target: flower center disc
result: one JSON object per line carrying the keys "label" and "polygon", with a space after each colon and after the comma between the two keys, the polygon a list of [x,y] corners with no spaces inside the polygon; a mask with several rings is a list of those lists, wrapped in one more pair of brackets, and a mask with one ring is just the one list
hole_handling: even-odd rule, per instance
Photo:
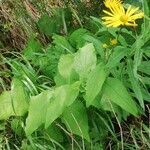
{"label": "flower center disc", "polygon": [[128,16],[124,15],[123,15],[120,17],[120,21],[124,23],[124,24],[128,22]]}

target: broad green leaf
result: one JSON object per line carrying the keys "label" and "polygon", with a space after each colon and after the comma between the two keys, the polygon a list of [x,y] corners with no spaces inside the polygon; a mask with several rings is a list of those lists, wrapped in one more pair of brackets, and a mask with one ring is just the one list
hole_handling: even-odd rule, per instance
{"label": "broad green leaf", "polygon": [[72,70],[70,78],[63,78],[58,72],[57,74],[54,78],[54,80],[56,84],[56,86],[59,86],[67,84],[71,84],[79,80],[79,77],[77,73],[73,70]]}
{"label": "broad green leaf", "polygon": [[78,82],[73,83],[75,84],[69,85],[64,85],[59,87],[55,89],[54,94],[52,101],[48,104],[47,109],[46,117],[45,128],[48,128],[51,123],[60,116],[63,112],[65,108],[66,107],[71,105],[77,97],[79,92],[79,87],[80,83]]}
{"label": "broad green leaf", "polygon": [[106,72],[105,71],[104,65],[103,64],[99,64],[90,74],[88,77],[86,85],[86,95],[85,97],[87,106],[90,106],[93,101],[101,90],[104,82],[107,76]]}
{"label": "broad green leaf", "polygon": [[67,79],[68,78],[70,78],[73,67],[74,57],[70,54],[66,54],[68,55],[62,55],[59,61],[58,66],[58,70],[61,76]]}
{"label": "broad green leaf", "polygon": [[61,50],[62,51],[66,51],[70,53],[74,52],[74,49],[73,48],[68,41],[66,37],[58,35],[54,35],[53,38],[54,41],[52,42],[54,43],[56,48]]}
{"label": "broad green leaf", "polygon": [[90,44],[87,44],[78,51],[75,56],[74,61],[74,68],[78,74],[79,74],[81,78],[86,78],[92,69],[93,70],[96,66],[96,62],[97,60],[94,47],[93,44],[89,43]]}
{"label": "broad green leaf", "polygon": [[114,51],[110,57],[106,66],[107,67],[110,69],[117,66],[118,63],[119,65],[120,60],[125,57],[129,49],[127,48],[125,48],[121,46],[118,46],[114,48]]}
{"label": "broad green leaf", "polygon": [[84,138],[88,141],[90,141],[89,132],[88,120],[87,116],[86,109],[82,102],[78,101],[75,101],[70,107],[66,108],[62,116],[62,119],[68,130],[72,133],[78,135],[83,138]]}
{"label": "broad green leaf", "polygon": [[43,124],[45,123],[45,119],[47,110],[47,107],[53,95],[53,91],[48,90],[46,91],[45,91],[36,96],[31,97],[29,109],[29,113],[28,116],[26,120],[26,125],[25,129],[26,135],[30,135],[39,127]]}
{"label": "broad green leaf", "polygon": [[136,96],[136,97],[138,100],[142,108],[144,108],[144,102],[142,94],[140,87],[140,86],[137,79],[135,77],[133,72],[133,68],[130,60],[128,60],[128,69],[129,79],[131,83],[132,87],[132,89],[134,92]]}
{"label": "broad green leaf", "polygon": [[22,81],[18,80],[20,79],[14,78],[12,82],[11,93],[12,103],[15,114],[15,115],[20,116],[22,116],[27,112],[28,108],[28,103],[29,97],[28,97],[23,85]]}
{"label": "broad green leaf", "polygon": [[113,78],[108,78],[105,83],[104,85],[103,92],[103,96],[105,96],[108,100],[113,102],[119,106],[126,111],[136,116],[138,115],[138,110],[136,104],[133,100],[132,98],[127,91],[122,82],[117,79]]}
{"label": "broad green leaf", "polygon": [[[106,98],[104,94],[101,99],[98,101],[100,101],[100,105],[101,109],[106,110],[104,111],[113,111],[118,112],[119,110],[118,104],[117,106],[114,102],[111,102],[111,105],[108,99],[107,100],[107,96]],[[112,109],[113,109],[114,110],[112,110]]]}
{"label": "broad green leaf", "polygon": [[67,93],[65,104],[66,106],[70,106],[74,101],[77,97],[79,93],[80,81],[78,81],[68,86],[68,87],[67,91],[66,89]]}
{"label": "broad green leaf", "polygon": [[5,120],[9,118],[10,116],[15,115],[14,111],[13,110],[11,98],[11,92],[10,91],[7,91],[3,92],[0,96],[0,120]]}
{"label": "broad green leaf", "polygon": [[88,30],[81,28],[80,28],[76,30],[70,35],[69,40],[69,41],[74,47],[79,48],[83,47],[85,44],[86,40],[82,38],[84,37],[83,36],[89,33]]}
{"label": "broad green leaf", "polygon": [[59,72],[58,72],[54,78],[54,79],[56,86],[61,86],[67,84],[67,80],[60,75]]}
{"label": "broad green leaf", "polygon": [[110,101],[104,94],[101,99],[100,101],[99,99],[100,105],[100,109],[107,111],[114,112],[116,113],[119,120],[121,121],[123,117],[126,121],[127,117],[128,115],[129,117],[129,113],[128,112],[123,110],[124,109],[120,109],[122,108],[118,106],[118,105],[111,101],[110,103]]}
{"label": "broad green leaf", "polygon": [[62,25],[63,24],[59,24],[58,19],[57,21],[56,17],[51,16],[53,17],[51,17],[45,14],[39,19],[39,20],[37,24],[39,28],[45,35],[50,36],[54,33],[58,33]]}
{"label": "broad green leaf", "polygon": [[101,102],[101,94],[100,92],[92,102],[91,105],[97,108],[98,109],[102,108],[101,107],[100,100]]}
{"label": "broad green leaf", "polygon": [[93,44],[95,48],[96,52],[98,52],[103,59],[104,53],[103,42],[102,42],[97,38],[93,36],[85,34],[83,37],[87,42],[93,43]]}
{"label": "broad green leaf", "polygon": [[65,102],[67,95],[66,89],[69,87],[66,85],[63,86],[61,86],[56,89],[55,90],[54,95],[52,100],[47,106],[46,120],[45,124],[45,128],[48,128],[54,120],[58,118],[63,112],[65,106]]}

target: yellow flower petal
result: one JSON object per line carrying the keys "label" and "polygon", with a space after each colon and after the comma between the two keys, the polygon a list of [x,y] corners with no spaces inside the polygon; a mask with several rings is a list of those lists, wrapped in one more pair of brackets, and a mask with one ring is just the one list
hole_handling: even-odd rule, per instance
{"label": "yellow flower petal", "polygon": [[144,13],[138,13],[140,14],[136,14],[132,16],[131,15],[131,19],[135,19],[133,20],[139,19],[144,17]]}
{"label": "yellow flower petal", "polygon": [[115,16],[113,14],[105,10],[103,10],[103,12],[111,16]]}
{"label": "yellow flower petal", "polygon": [[[136,8],[130,8],[130,10],[129,11],[127,10],[127,12],[126,15],[130,16],[133,15],[134,13],[139,10],[139,7]],[[128,8],[129,9],[129,8]]]}

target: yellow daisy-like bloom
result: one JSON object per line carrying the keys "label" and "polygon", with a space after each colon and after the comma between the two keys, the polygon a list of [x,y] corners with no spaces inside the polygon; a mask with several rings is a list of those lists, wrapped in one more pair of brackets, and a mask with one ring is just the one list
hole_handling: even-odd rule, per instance
{"label": "yellow daisy-like bloom", "polygon": [[[138,25],[136,24],[135,21],[136,20],[144,17],[144,13],[143,12],[139,12],[139,8],[137,7],[133,7],[130,5],[126,11],[125,9],[121,3],[121,1],[120,0],[105,0],[105,3],[103,4],[107,5],[105,6],[111,10],[109,11],[103,10],[104,13],[108,15],[104,17],[101,18],[104,20],[104,24],[108,27],[112,27],[127,26],[132,26],[134,27]],[[109,5],[109,3],[112,1],[112,4]]]}
{"label": "yellow daisy-like bloom", "polygon": [[118,43],[117,40],[118,39],[110,39],[111,46],[112,45],[116,45]]}

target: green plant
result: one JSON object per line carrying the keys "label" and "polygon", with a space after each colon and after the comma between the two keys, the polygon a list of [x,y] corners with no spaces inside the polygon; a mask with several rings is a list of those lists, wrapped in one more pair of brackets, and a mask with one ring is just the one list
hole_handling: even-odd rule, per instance
{"label": "green plant", "polygon": [[[104,149],[109,145],[114,144],[113,149],[136,148],[140,148],[140,144],[138,143],[140,132],[138,128],[131,128],[131,134],[135,147],[126,142],[126,136],[123,132],[123,128],[121,125],[127,118],[132,117],[137,118],[145,112],[145,103],[150,103],[150,98],[149,89],[150,85],[149,74],[149,51],[150,31],[145,28],[150,27],[149,12],[146,1],[144,1],[145,17],[144,23],[138,24],[142,25],[137,34],[132,28],[106,28],[98,18],[94,17],[89,18],[92,25],[93,31],[85,28],[80,28],[64,36],[54,34],[43,27],[41,31],[48,35],[52,35],[52,43],[47,45],[42,45],[36,37],[32,36],[29,40],[22,54],[18,53],[14,53],[12,58],[2,56],[4,62],[11,67],[12,72],[11,75],[12,77],[11,90],[5,90],[0,96],[0,120],[4,120],[0,123],[3,133],[1,138],[0,136],[1,143],[6,143],[7,149],[68,149]],[[146,144],[149,130],[146,125],[142,125],[142,131],[141,133],[144,146],[149,148],[149,143]],[[20,140],[17,145],[7,139],[7,132],[13,132]],[[42,20],[39,25],[45,25]],[[109,137],[113,137],[110,144]],[[119,135],[117,136],[116,123]],[[7,126],[12,126],[8,130]]]}

